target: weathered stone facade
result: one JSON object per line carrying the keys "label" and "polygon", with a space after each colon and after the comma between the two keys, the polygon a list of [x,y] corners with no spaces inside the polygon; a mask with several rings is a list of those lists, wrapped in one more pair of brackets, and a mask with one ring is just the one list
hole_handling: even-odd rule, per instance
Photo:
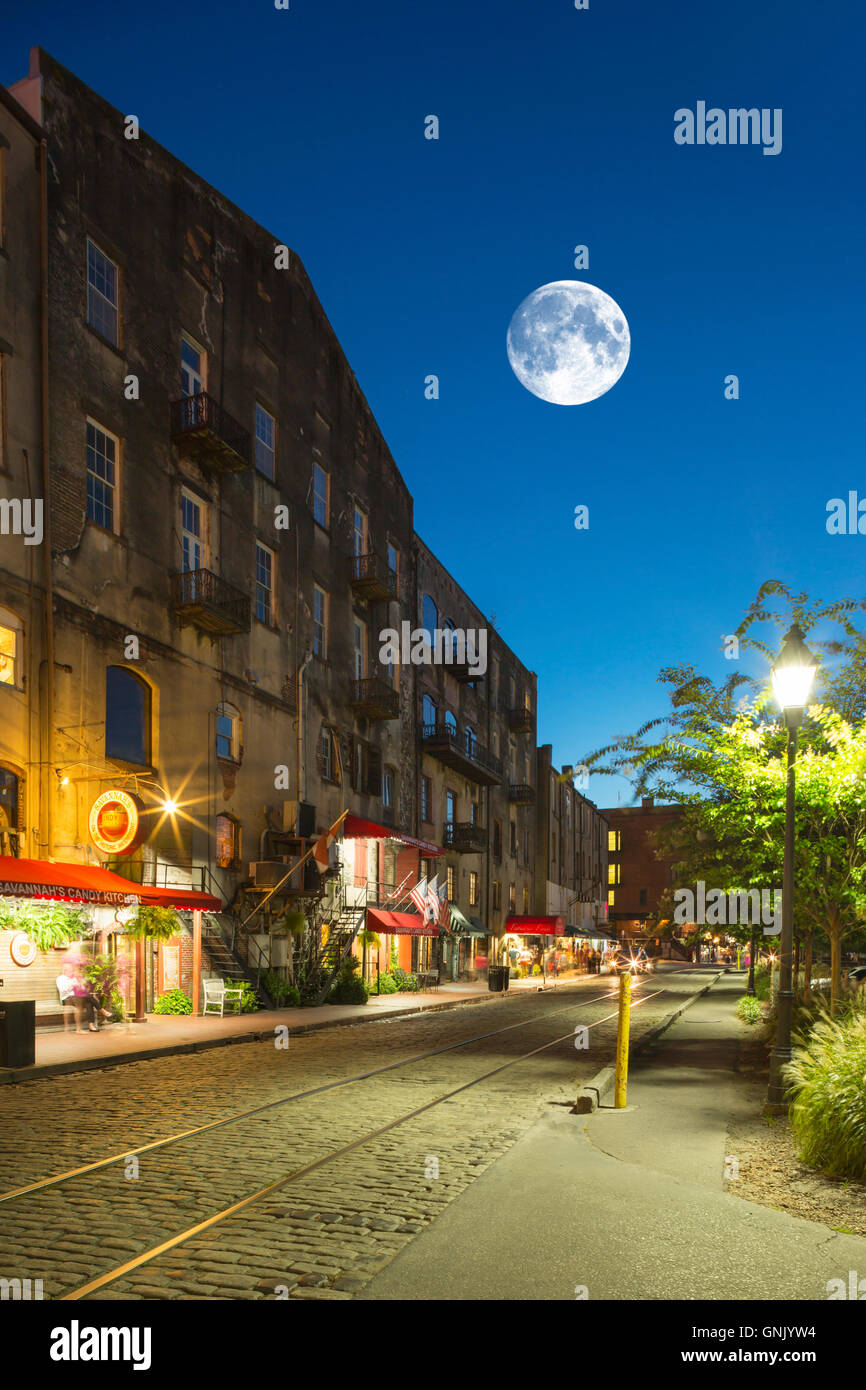
{"label": "weathered stone facade", "polygon": [[574,786],[571,768],[556,769],[552,761],[552,745],[546,744],[538,748],[537,858],[535,876],[535,910],[541,915],[561,915],[567,925],[586,930],[607,925],[608,833],[607,813],[601,811]]}

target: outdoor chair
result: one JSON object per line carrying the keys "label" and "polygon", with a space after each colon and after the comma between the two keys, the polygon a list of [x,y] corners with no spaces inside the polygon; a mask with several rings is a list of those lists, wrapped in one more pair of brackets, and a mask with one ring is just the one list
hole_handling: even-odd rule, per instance
{"label": "outdoor chair", "polygon": [[227,985],[223,980],[203,980],[204,1000],[203,1015],[216,1012],[220,1017],[224,1017],[226,1006],[233,1007],[237,1013],[241,1013],[241,1002],[244,990],[243,984],[233,984]]}

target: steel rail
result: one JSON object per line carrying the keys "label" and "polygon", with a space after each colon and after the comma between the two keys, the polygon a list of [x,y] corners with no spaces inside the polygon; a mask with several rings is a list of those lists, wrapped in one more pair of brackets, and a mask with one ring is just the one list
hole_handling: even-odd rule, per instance
{"label": "steel rail", "polygon": [[[570,1032],[506,1062],[422,1105],[369,1133],[302,1166],[272,1183],[110,1271],[61,1296],[57,1301],[76,1301],[118,1279],[183,1243],[199,1233],[222,1221],[316,1169],[354,1150],[486,1080],[572,1037]],[[598,1026],[618,1016],[618,1010],[590,1024],[589,1028]],[[635,1008],[666,990],[658,990],[652,994],[643,996],[634,1004]]]}

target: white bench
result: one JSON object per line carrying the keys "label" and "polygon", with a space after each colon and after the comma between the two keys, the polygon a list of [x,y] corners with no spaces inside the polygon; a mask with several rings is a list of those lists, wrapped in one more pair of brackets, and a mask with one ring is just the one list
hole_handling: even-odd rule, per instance
{"label": "white bench", "polygon": [[241,1002],[244,990],[244,984],[233,984],[227,985],[223,980],[203,980],[204,1002],[203,1015],[213,1012],[218,1013],[220,1017],[224,1016],[225,1008],[235,1006],[239,1015],[241,1011]]}

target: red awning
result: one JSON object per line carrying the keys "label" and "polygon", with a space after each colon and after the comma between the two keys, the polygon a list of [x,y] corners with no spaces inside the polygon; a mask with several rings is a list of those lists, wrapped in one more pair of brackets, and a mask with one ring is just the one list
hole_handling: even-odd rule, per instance
{"label": "red awning", "polygon": [[408,913],[395,912],[379,909],[367,908],[368,928],[381,931],[387,934],[426,936],[434,937],[439,934],[437,925],[430,923],[425,923],[421,916]]}
{"label": "red awning", "polygon": [[0,860],[0,896],[6,896],[113,906],[144,904],[170,906],[183,910],[221,911],[221,901],[209,894],[182,888],[143,886],[99,866],[73,863],[59,863],[2,856]]}
{"label": "red awning", "polygon": [[208,912],[221,912],[223,907],[221,900],[213,895],[196,890],[167,886],[161,887],[134,885],[135,889],[144,904],[170,907],[185,911],[200,910]]}
{"label": "red awning", "polygon": [[0,860],[0,895],[80,903],[92,903],[114,906],[139,903],[143,898],[138,884],[97,866],[71,863],[59,863],[2,856]]}
{"label": "red awning", "polygon": [[386,838],[393,839],[416,849],[425,857],[436,857],[444,855],[445,850],[431,843],[408,835],[394,829],[348,814],[344,820],[342,833],[347,838]]}
{"label": "red awning", "polygon": [[565,929],[564,918],[560,916],[548,916],[515,915],[506,917],[506,932],[511,932],[521,935],[532,935],[559,936],[564,934]]}

